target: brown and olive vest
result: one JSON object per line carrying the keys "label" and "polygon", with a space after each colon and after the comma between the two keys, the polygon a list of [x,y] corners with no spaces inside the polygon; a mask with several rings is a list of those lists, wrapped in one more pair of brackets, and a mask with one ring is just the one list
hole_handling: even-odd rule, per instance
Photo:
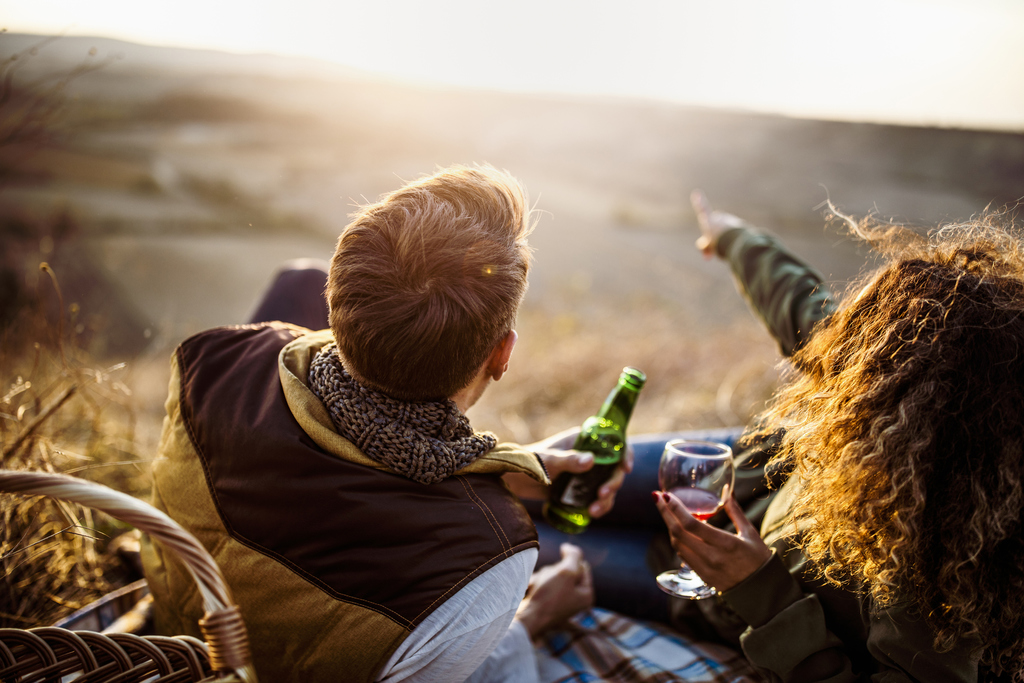
{"label": "brown and olive vest", "polygon": [[[437,485],[422,485],[395,474],[365,456],[334,431],[326,411],[305,384],[309,363],[319,348],[331,339],[329,331],[317,333],[277,323],[216,329],[191,337],[176,350],[159,455],[153,470],[153,502],[193,533],[211,552],[225,574],[248,627],[257,673],[267,681],[369,681],[404,639],[432,611],[477,576],[516,553],[537,546],[536,532],[525,510],[500,480],[502,471],[523,471],[543,481],[545,477],[533,454],[506,443]],[[161,632],[196,634],[202,606],[191,578],[158,546],[146,545],[144,560]]]}

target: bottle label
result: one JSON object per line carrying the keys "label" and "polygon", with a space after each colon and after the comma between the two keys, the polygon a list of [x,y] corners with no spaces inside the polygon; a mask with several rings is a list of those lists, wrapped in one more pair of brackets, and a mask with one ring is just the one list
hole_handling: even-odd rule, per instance
{"label": "bottle label", "polygon": [[593,499],[593,493],[588,481],[584,477],[578,476],[573,476],[567,484],[559,502],[563,505],[570,507],[581,508],[587,507]]}

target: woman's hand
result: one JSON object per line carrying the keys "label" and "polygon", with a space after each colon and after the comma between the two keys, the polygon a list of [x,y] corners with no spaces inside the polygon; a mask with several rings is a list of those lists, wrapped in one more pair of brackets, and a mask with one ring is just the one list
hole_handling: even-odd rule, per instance
{"label": "woman's hand", "polygon": [[771,557],[771,551],[761,538],[758,531],[745,516],[730,487],[726,494],[725,510],[737,529],[734,534],[701,522],[692,516],[678,498],[669,493],[654,492],[658,509],[667,525],[674,550],[705,582],[720,591],[726,591],[742,582],[763,565]]}
{"label": "woman's hand", "polygon": [[737,216],[719,211],[713,211],[707,199],[702,190],[696,189],[691,192],[691,203],[696,214],[702,233],[696,242],[696,246],[701,250],[707,260],[715,256],[719,237],[727,230],[745,225],[744,221]]}
{"label": "woman's hand", "polygon": [[517,611],[515,618],[523,624],[531,638],[536,638],[552,628],[556,627],[581,610],[591,607],[595,602],[590,567],[584,559],[582,550],[576,546],[565,543],[560,546],[561,558],[558,563],[543,567],[534,573],[530,580],[526,594]]}
{"label": "woman's hand", "polygon": [[[588,471],[594,464],[593,454],[583,451],[576,451],[571,448],[579,432],[579,428],[571,428],[525,447],[538,455],[544,464],[549,476],[553,481],[561,472],[578,473]],[[616,494],[623,484],[625,476],[633,470],[634,452],[627,443],[621,464],[612,477],[599,488],[598,497],[591,505],[588,510],[593,519],[602,516],[611,510],[614,504]],[[546,500],[548,496],[548,487],[542,485],[525,475],[506,474],[504,478],[514,492],[521,498],[540,500]]]}

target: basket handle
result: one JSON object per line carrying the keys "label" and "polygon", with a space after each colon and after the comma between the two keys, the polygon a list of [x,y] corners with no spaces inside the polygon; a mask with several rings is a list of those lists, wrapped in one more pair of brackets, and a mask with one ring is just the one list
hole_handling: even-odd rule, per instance
{"label": "basket handle", "polygon": [[98,484],[66,475],[32,471],[13,471],[0,469],[0,492],[41,495],[72,502],[102,511],[147,533],[181,560],[197,585],[203,600],[205,616],[198,622],[209,647],[212,668],[221,672],[233,672],[245,683],[256,683],[257,679],[252,665],[248,639],[240,612],[233,602],[230,591],[216,562],[198,540],[167,515],[141,500]]}

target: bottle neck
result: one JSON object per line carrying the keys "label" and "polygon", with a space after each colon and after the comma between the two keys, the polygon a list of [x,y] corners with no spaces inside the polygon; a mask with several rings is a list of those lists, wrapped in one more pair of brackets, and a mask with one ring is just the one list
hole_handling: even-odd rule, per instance
{"label": "bottle neck", "polygon": [[623,430],[626,428],[632,414],[640,390],[624,382],[620,382],[611,392],[597,414],[598,417],[609,420]]}

